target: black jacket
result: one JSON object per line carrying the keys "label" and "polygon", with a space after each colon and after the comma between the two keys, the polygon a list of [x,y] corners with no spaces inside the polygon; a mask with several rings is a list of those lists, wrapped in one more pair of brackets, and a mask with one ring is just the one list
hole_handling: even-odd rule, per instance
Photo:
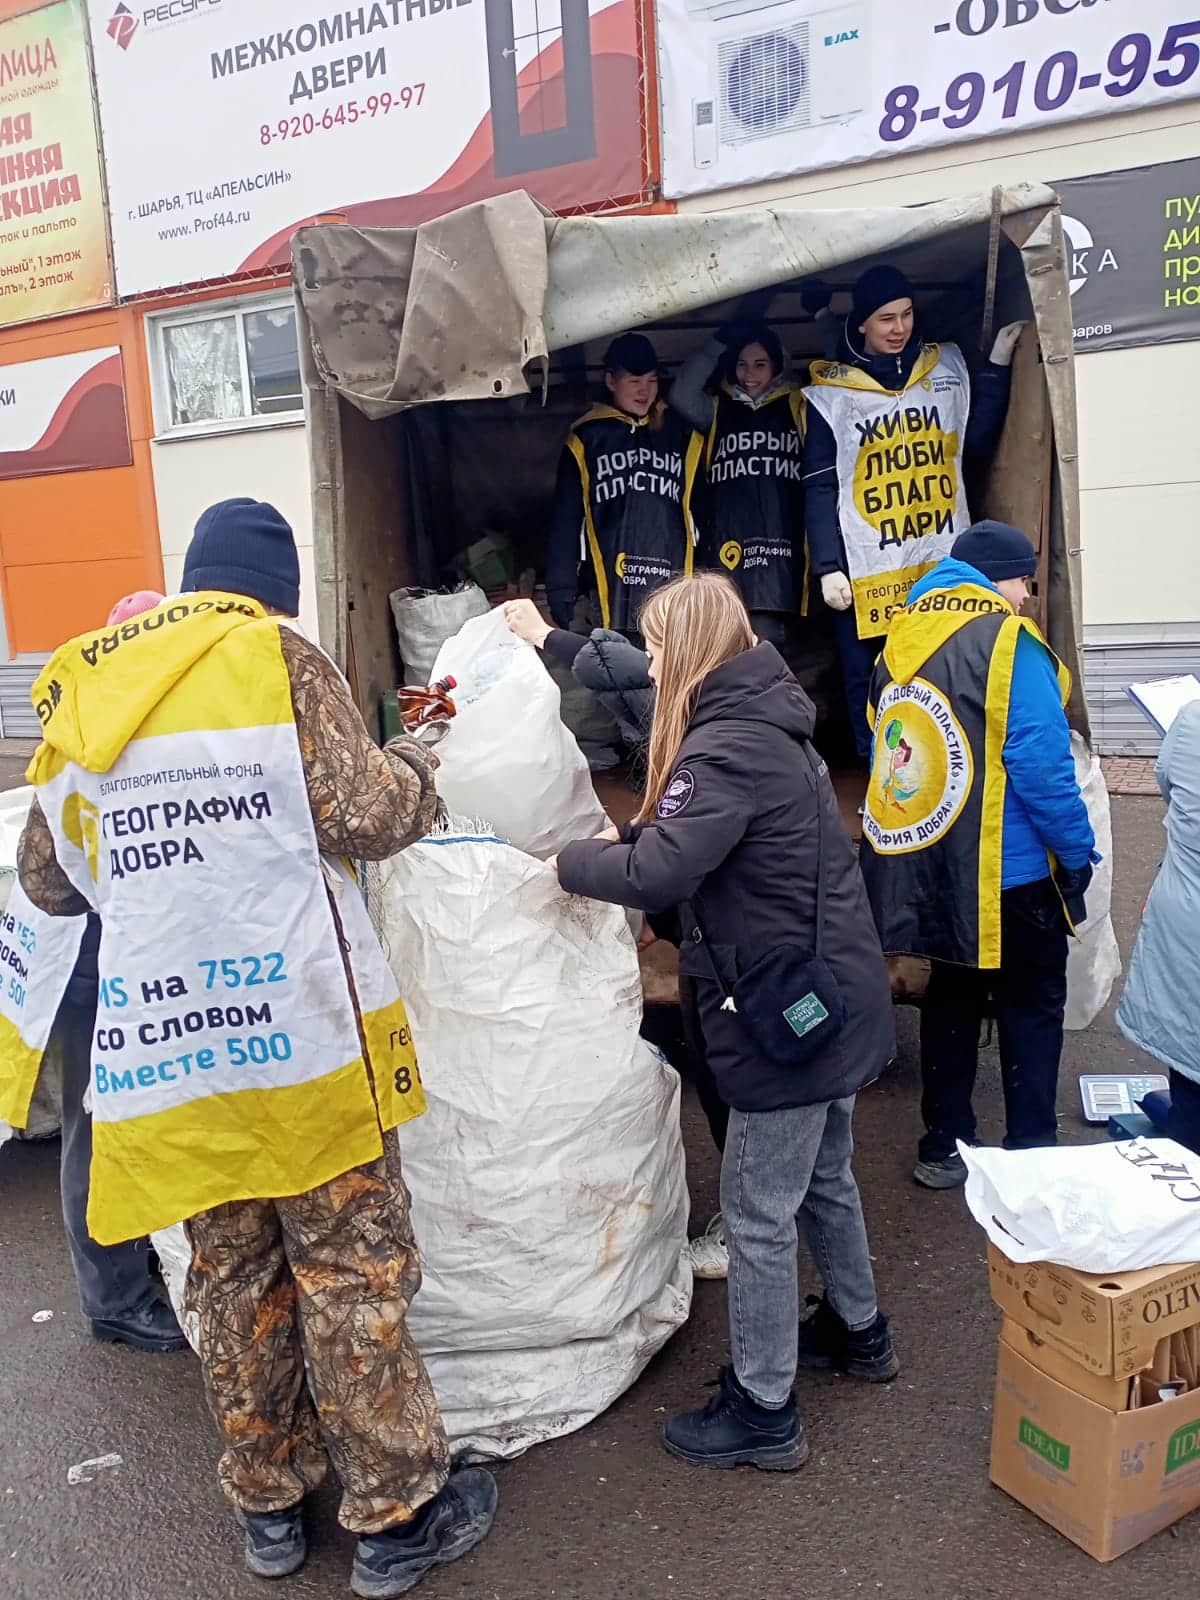
{"label": "black jacket", "polygon": [[[827,1101],[854,1093],[881,1073],[895,1050],[890,986],[861,876],[825,769],[818,786],[803,747],[814,729],[815,709],[772,645],[763,643],[719,667],[704,684],[657,818],[629,832],[628,842],[578,841],[567,846],[558,858],[559,880],[567,890],[655,914],[680,906],[681,971],[694,980],[710,1066],[724,1100],[742,1111],[759,1111]],[[691,937],[698,917],[727,986],[765,951],[787,942],[814,949],[818,803],[822,808],[827,901],[823,953],[844,993],[848,1012],[845,1027],[821,1057],[803,1069],[784,1068],[757,1053],[738,1015],[721,1009],[724,996]]]}
{"label": "black jacket", "polygon": [[617,723],[624,744],[634,748],[643,744],[648,736],[655,695],[648,671],[648,657],[622,635],[611,631],[596,630],[587,636],[556,628],[551,631],[542,647],[546,655],[572,670],[577,681],[595,694],[604,708]]}
{"label": "black jacket", "polygon": [[[805,520],[811,570],[816,579],[836,571],[846,572],[846,556],[840,528],[836,441],[828,423],[813,405],[808,406],[804,461]],[[1011,385],[1011,369],[987,361],[972,375],[970,408],[963,448],[964,463],[968,468],[991,455],[999,441],[1007,414]],[[859,367],[884,388],[895,390],[905,387],[924,342],[917,329],[900,356],[868,356],[851,345],[844,329],[840,339],[837,360]]]}
{"label": "black jacket", "polygon": [[597,596],[603,626],[634,631],[639,607],[650,591],[681,571],[690,570],[692,554],[690,499],[701,456],[702,441],[680,415],[664,408],[645,419],[632,418],[610,406],[598,405],[577,421],[568,434],[557,477],[546,561],[546,592],[551,615],[559,626],[568,627],[580,589],[582,538],[586,553],[581,566],[587,591]]}

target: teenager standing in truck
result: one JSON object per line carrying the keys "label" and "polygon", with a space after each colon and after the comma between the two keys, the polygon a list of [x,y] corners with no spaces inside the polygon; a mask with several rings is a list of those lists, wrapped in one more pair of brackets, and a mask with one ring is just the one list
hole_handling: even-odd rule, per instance
{"label": "teenager standing in truck", "polygon": [[988,458],[998,442],[1007,415],[1013,354],[1023,323],[1000,329],[988,360],[972,380],[958,345],[926,342],[918,325],[911,284],[899,268],[881,263],[862,274],[854,286],[852,310],[845,320],[836,360],[812,362],[808,401],[805,472],[806,528],[813,575],[820,580],[824,601],[834,612],[847,701],[859,756],[866,764],[872,747],[866,712],[871,675],[892,615],[903,607],[912,585],[949,553],[954,540],[970,523],[963,474],[964,463]]}
{"label": "teenager standing in truck", "polygon": [[687,421],[661,402],[657,354],[646,336],[630,332],[611,342],[604,359],[604,398],[575,423],[568,434],[558,473],[547,557],[546,585],[549,608],[558,627],[569,628],[581,589],[581,574],[599,626],[635,636],[637,610],[649,593],[676,574],[692,571],[694,540],[691,502],[701,464],[703,441]]}
{"label": "teenager standing in truck", "polygon": [[[743,596],[757,637],[783,649],[789,623],[803,597],[803,453],[806,409],[801,387],[787,376],[787,361],[778,335],[761,323],[728,324],[684,361],[670,394],[671,405],[705,436],[703,533],[699,550],[700,564],[729,572]],[[720,371],[715,395],[707,389],[716,367]]]}

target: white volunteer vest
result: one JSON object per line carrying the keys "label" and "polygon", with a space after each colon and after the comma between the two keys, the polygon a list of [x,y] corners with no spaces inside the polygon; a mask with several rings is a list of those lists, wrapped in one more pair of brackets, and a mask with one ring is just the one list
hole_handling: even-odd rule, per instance
{"label": "white volunteer vest", "polygon": [[891,615],[903,605],[913,584],[947,554],[970,520],[962,478],[961,457],[970,404],[969,373],[957,345],[923,345],[905,391],[886,391],[858,367],[819,361],[812,365],[813,384],[804,391],[808,401],[828,423],[836,441],[840,521],[859,637],[868,638],[885,634]]}
{"label": "white volunteer vest", "polygon": [[48,1040],[79,954],[87,921],[86,916],[50,917],[32,904],[18,882],[13,884],[5,910],[0,913],[0,1118],[17,1128],[25,1128]]}

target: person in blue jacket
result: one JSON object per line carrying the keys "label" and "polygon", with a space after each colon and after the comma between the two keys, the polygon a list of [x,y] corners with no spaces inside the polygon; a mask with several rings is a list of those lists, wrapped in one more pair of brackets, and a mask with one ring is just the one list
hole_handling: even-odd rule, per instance
{"label": "person in blue jacket", "polygon": [[1076,778],[1065,709],[1071,680],[1033,623],[1019,616],[1037,569],[1037,551],[1023,531],[987,520],[959,535],[950,555],[916,583],[894,618],[872,682],[869,709],[874,738],[860,861],[884,950],[931,958],[931,978],[920,1016],[924,1129],[913,1177],[929,1189],[958,1187],[967,1175],[955,1145],[977,1141],[972,1098],[982,1018],[993,1013],[997,1021],[1007,1121],[1006,1148],[1028,1148],[1056,1143],[1056,1090],[1063,1034],[1069,932],[1083,919],[1096,842]]}

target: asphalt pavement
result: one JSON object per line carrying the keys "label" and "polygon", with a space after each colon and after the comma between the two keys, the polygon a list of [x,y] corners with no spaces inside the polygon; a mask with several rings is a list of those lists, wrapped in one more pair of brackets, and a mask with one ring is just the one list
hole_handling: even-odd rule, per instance
{"label": "asphalt pavement", "polygon": [[[802,1375],[797,1388],[814,1449],[810,1464],[793,1476],[705,1471],[668,1459],[656,1437],[665,1412],[700,1401],[726,1350],[724,1284],[698,1284],[693,1317],[625,1397],[589,1428],[498,1468],[502,1505],[493,1534],[476,1554],[428,1579],[419,1592],[439,1600],[795,1600],[881,1596],[896,1600],[1004,1600],[1027,1593],[1044,1600],[1194,1593],[1200,1561],[1200,1514],[1108,1567],[1100,1566],[987,1483],[990,1411],[998,1317],[989,1299],[982,1234],[969,1219],[960,1193],[929,1194],[910,1181],[919,1114],[915,1012],[902,1009],[899,1065],[859,1100],[858,1160],[883,1302],[893,1319],[905,1370],[893,1386],[878,1390],[823,1375]],[[58,1211],[57,1144],[6,1146],[0,1156],[0,1596],[5,1600],[261,1600],[268,1589],[241,1569],[239,1535],[215,1482],[216,1443],[192,1357],[150,1357],[92,1343],[80,1319]],[[1114,800],[1117,931],[1126,955],[1161,849],[1161,807],[1155,800]],[[1110,1011],[1067,1044],[1059,1102],[1064,1138],[1095,1138],[1080,1119],[1075,1081],[1080,1072],[1131,1068],[1137,1055],[1114,1030]],[[315,1498],[309,1566],[277,1592],[299,1600],[346,1594],[352,1540],[336,1526],[333,1489]],[[716,1208],[717,1166],[696,1105],[685,1106],[693,1198],[701,1220]],[[981,1064],[979,1102],[986,1139],[1002,1134],[997,1062],[989,1051]],[[122,1461],[89,1483],[68,1486],[69,1466],[112,1452]]]}

